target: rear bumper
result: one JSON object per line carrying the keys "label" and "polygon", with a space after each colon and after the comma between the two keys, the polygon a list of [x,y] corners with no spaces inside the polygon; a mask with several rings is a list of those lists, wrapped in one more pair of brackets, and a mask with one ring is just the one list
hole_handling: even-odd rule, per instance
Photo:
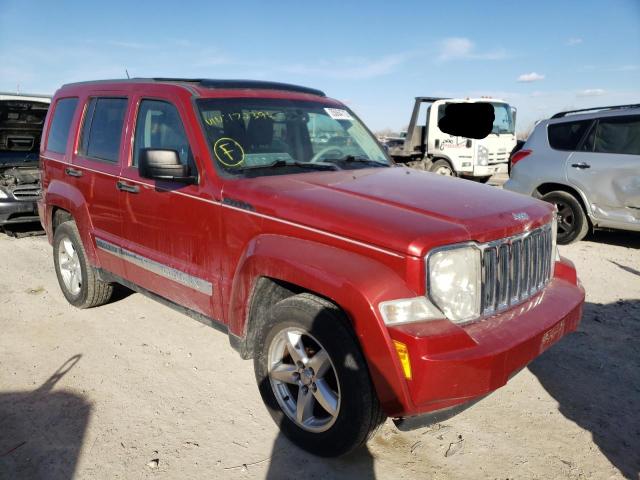
{"label": "rear bumper", "polygon": [[[466,326],[457,326],[446,320],[401,326],[389,329],[391,338],[407,344],[412,368],[412,379],[405,380],[407,396],[402,403],[403,411],[390,413],[400,424],[422,426],[454,415],[505,384],[515,374],[565,335],[576,330],[581,318],[585,290],[570,281],[556,276],[544,290],[526,302],[506,312]],[[405,418],[420,416],[424,418]]]}
{"label": "rear bumper", "polygon": [[8,199],[4,199],[0,201],[0,225],[34,222],[39,220],[36,201],[19,201]]}

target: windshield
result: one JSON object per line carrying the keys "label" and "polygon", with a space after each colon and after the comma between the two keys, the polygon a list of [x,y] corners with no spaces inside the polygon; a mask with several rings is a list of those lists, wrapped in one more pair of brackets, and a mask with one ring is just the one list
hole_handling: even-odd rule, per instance
{"label": "windshield", "polygon": [[230,99],[204,99],[197,102],[214,162],[226,172],[237,176],[254,176],[308,172],[313,169],[326,170],[384,167],[390,166],[388,159],[375,139],[358,119],[347,110],[316,102],[279,99],[234,98]]}
{"label": "windshield", "polygon": [[494,108],[495,118],[492,129],[492,133],[501,134],[514,134],[515,128],[511,107],[507,104],[503,103],[491,102]]}

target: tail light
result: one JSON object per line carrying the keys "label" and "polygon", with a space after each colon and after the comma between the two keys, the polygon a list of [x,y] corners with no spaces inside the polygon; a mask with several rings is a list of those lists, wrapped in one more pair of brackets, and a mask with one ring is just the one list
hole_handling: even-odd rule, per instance
{"label": "tail light", "polygon": [[520,161],[531,154],[533,150],[520,150],[514,154],[511,158],[511,164],[512,168],[514,166]]}

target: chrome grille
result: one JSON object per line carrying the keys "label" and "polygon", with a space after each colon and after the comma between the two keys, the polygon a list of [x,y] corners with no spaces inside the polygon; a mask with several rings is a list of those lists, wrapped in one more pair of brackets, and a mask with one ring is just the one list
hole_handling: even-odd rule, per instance
{"label": "chrome grille", "polygon": [[553,249],[552,226],[549,224],[532,231],[522,234],[482,245],[482,282],[481,311],[483,316],[493,314],[525,300],[541,290],[550,280],[552,273]]}
{"label": "chrome grille", "polygon": [[14,197],[18,200],[34,200],[39,198],[40,194],[40,186],[34,185],[28,186],[19,186],[14,189],[12,193]]}

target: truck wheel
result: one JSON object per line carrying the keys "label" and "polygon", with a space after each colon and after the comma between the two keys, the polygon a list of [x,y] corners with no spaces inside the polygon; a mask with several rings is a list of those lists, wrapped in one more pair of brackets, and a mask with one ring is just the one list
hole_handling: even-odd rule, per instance
{"label": "truck wheel", "polygon": [[589,228],[587,217],[580,203],[574,196],[567,192],[561,191],[553,191],[543,196],[542,200],[555,204],[558,210],[557,225],[558,223],[557,236],[557,243],[564,245],[582,240],[588,232]]}
{"label": "truck wheel", "polygon": [[66,221],[56,228],[53,241],[54,264],[56,273],[61,290],[70,304],[82,309],[98,306],[108,302],[113,292],[113,285],[99,280],[96,269],[89,264],[76,224],[72,221]]}
{"label": "truck wheel", "polygon": [[430,171],[434,173],[446,176],[456,176],[455,172],[447,160],[440,159],[433,162]]}
{"label": "truck wheel", "polygon": [[346,454],[363,444],[375,433],[386,417],[382,411],[372,384],[364,358],[343,314],[334,304],[313,295],[304,293],[280,301],[271,309],[269,319],[261,326],[256,339],[256,352],[254,366],[257,383],[264,402],[274,420],[286,436],[298,446],[315,455],[330,457]]}

